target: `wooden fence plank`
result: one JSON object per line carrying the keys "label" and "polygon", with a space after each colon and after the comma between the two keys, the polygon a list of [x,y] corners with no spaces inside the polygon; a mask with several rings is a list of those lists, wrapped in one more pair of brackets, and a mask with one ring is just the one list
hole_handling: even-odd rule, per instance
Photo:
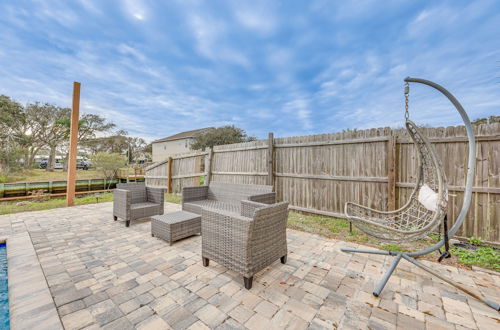
{"label": "wooden fence plank", "polygon": [[172,170],[173,164],[173,159],[174,158],[170,157],[168,159],[168,184],[167,189],[168,187],[168,193],[172,193],[172,178],[173,174]]}
{"label": "wooden fence plank", "polygon": [[274,151],[273,152],[274,139],[273,134],[271,131],[268,135],[267,157],[267,164],[268,170],[267,185],[269,185],[273,186],[273,191],[274,189],[274,177],[273,173],[274,169],[274,155],[273,157]]}
{"label": "wooden fence plank", "polygon": [[387,204],[388,206],[388,210],[395,210],[396,208],[396,148],[396,137],[391,136],[387,142],[387,163],[388,167],[387,171],[388,175],[388,190],[387,194],[388,196],[388,200]]}

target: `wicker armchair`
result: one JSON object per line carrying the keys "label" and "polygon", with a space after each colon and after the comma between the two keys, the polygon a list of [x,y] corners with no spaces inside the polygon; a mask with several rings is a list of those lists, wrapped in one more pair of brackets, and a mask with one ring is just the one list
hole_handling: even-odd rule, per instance
{"label": "wicker armchair", "polygon": [[243,275],[245,288],[251,289],[254,274],[268,266],[278,259],[285,264],[287,255],[286,227],[288,215],[288,201],[269,205],[251,201],[241,200],[240,214],[233,213],[228,211],[206,208],[202,208],[202,260],[205,267],[209,266],[209,260],[213,260],[222,265]]}
{"label": "wicker armchair", "polygon": [[160,188],[154,188],[146,187],[144,183],[128,183],[124,184],[118,184],[116,189],[114,190],[113,217],[115,221],[119,218],[126,220],[126,227],[129,227],[130,221],[155,215],[163,214],[164,208],[164,190]]}

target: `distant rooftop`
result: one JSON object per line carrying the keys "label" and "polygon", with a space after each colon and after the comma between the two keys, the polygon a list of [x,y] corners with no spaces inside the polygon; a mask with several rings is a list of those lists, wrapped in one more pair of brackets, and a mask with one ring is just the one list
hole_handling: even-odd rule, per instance
{"label": "distant rooftop", "polygon": [[206,127],[208,128],[203,128],[179,133],[160,139],[154,141],[151,143],[157,143],[182,139],[191,138],[195,137],[197,135],[209,130],[213,128],[214,127]]}

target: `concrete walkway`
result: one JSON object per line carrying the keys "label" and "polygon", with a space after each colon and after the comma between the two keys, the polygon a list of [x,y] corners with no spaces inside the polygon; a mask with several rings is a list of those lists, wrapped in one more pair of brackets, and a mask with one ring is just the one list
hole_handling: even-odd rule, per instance
{"label": "concrete walkway", "polygon": [[[354,245],[288,229],[289,252],[287,265],[283,265],[278,261],[255,276],[253,287],[250,291],[243,289],[242,277],[212,262],[208,268],[202,266],[200,254],[201,237],[197,236],[180,241],[171,246],[156,238],[151,237],[149,220],[132,222],[131,228],[126,228],[123,222],[112,220],[112,203],[102,203],[75,207],[0,216],[0,236],[8,236],[15,233],[29,232],[60,317],[65,329],[204,329],[208,328],[231,329],[247,328],[254,329],[333,329],[463,329],[467,328],[494,329],[500,327],[500,314],[403,261],[379,298],[375,298],[370,292],[392,259],[381,256],[351,255],[340,252],[339,248]],[[484,272],[474,272],[429,262],[425,263],[462,283],[475,287],[491,299],[500,301],[500,276]],[[180,205],[166,203],[165,212],[178,210]]]}

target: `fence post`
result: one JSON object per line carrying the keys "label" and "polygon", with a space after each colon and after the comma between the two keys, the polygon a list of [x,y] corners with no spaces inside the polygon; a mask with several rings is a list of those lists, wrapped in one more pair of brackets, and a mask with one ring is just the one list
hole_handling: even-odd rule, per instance
{"label": "fence post", "polygon": [[388,210],[396,210],[396,137],[391,134],[387,143],[387,147],[388,183],[388,199],[387,204]]}
{"label": "fence post", "polygon": [[205,171],[206,173],[204,183],[205,185],[209,185],[209,184],[211,180],[212,165],[213,151],[213,147],[209,148],[209,149],[207,157],[205,159]]}
{"label": "fence post", "polygon": [[[202,157],[201,155],[199,156],[195,156],[194,169],[194,173],[200,173],[201,169],[201,161]],[[200,177],[193,177],[193,185],[196,186],[200,185]]]}
{"label": "fence post", "polygon": [[267,170],[268,168],[267,184],[273,186],[273,191],[274,189],[274,175],[273,170],[274,158],[273,147],[274,141],[273,134],[271,131],[268,135],[268,139],[267,160]]}
{"label": "fence post", "polygon": [[0,198],[3,198],[4,196],[4,183],[0,183]]}
{"label": "fence post", "polygon": [[168,193],[172,193],[172,167],[173,159],[174,158],[170,157],[168,159],[168,184],[167,189],[168,187]]}

